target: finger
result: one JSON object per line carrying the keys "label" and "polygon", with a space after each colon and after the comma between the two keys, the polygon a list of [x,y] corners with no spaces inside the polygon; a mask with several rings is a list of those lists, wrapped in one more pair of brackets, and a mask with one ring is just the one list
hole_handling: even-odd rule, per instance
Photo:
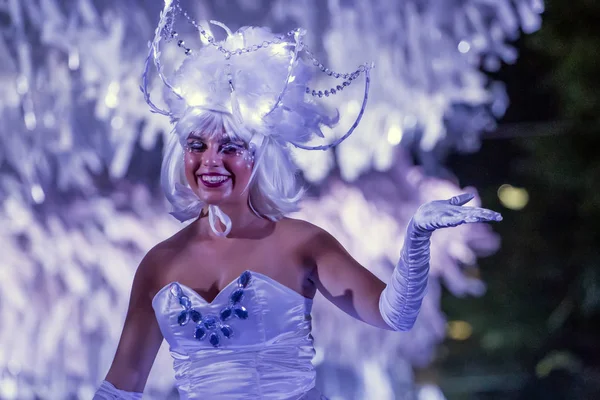
{"label": "finger", "polygon": [[472,200],[475,196],[474,194],[469,193],[465,193],[454,197],[448,200],[450,204],[458,206],[461,206],[467,203]]}
{"label": "finger", "polygon": [[496,221],[498,222],[503,220],[502,216],[500,213],[490,210],[482,208],[465,208],[463,212],[464,218],[465,216],[465,221],[470,222],[477,222]]}

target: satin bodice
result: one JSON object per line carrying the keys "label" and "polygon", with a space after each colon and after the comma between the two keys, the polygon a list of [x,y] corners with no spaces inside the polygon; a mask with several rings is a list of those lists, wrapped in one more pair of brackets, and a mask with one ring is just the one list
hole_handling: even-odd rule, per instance
{"label": "satin bodice", "polygon": [[230,283],[209,303],[196,292],[182,284],[175,282],[164,287],[155,296],[152,303],[160,329],[169,345],[174,364],[176,383],[181,399],[321,399],[315,389],[315,370],[311,362],[314,355],[313,340],[311,334],[311,316],[312,300],[305,297],[265,275],[246,270],[239,278]]}

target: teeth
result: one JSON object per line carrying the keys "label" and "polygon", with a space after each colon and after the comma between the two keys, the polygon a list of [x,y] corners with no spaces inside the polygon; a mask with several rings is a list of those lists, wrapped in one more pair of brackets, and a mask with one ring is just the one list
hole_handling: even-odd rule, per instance
{"label": "teeth", "polygon": [[228,179],[230,177],[224,176],[208,176],[204,175],[200,178],[204,181],[210,183],[219,183],[224,181]]}

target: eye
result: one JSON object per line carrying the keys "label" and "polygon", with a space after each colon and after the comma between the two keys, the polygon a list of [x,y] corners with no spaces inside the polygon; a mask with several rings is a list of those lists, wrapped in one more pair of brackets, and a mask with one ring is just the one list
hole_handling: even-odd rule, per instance
{"label": "eye", "polygon": [[187,146],[187,147],[190,151],[199,152],[205,150],[205,145],[203,142],[195,140],[191,141],[188,141]]}
{"label": "eye", "polygon": [[225,154],[234,154],[243,150],[244,150],[244,147],[240,145],[233,143],[229,143],[222,145],[222,146],[220,151]]}

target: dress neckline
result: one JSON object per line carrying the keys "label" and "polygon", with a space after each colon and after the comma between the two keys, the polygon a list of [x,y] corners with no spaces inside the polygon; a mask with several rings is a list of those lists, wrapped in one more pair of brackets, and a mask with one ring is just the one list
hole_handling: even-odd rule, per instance
{"label": "dress neckline", "polygon": [[[194,289],[177,281],[172,281],[161,288],[155,295],[152,300],[152,305],[154,305],[155,300],[165,291],[170,289],[173,284],[176,284],[192,293],[196,297],[209,306],[216,302],[219,297],[232,285],[238,281],[239,277],[236,277],[219,291],[212,301],[208,301]],[[258,277],[287,291],[301,299],[312,303],[313,299],[306,297],[294,290],[274,279],[261,273],[250,270],[246,270],[252,274],[253,279],[254,278]]]}

